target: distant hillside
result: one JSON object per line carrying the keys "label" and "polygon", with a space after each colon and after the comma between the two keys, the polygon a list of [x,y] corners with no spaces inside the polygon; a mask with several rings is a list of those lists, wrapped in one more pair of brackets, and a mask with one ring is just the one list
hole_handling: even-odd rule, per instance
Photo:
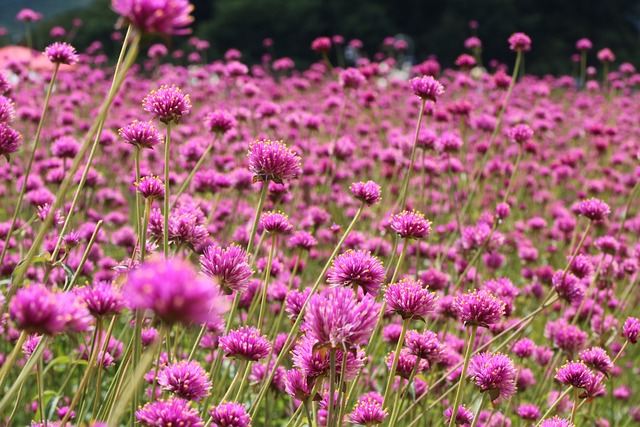
{"label": "distant hillside", "polygon": [[18,0],[0,0],[0,10],[3,10],[0,14],[0,27],[6,27],[10,35],[18,33],[22,36],[22,24],[15,19],[18,12],[24,8],[30,8],[42,14],[44,19],[51,18],[61,13],[74,9],[87,7],[95,1],[93,0]]}

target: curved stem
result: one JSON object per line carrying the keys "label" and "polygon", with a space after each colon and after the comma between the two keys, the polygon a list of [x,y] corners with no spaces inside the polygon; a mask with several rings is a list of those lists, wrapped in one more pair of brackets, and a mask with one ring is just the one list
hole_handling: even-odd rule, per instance
{"label": "curved stem", "polygon": [[168,259],[169,251],[169,219],[170,207],[169,203],[170,197],[170,180],[169,176],[170,166],[169,162],[170,160],[170,149],[171,127],[171,122],[168,122],[167,125],[164,156],[164,181],[165,186],[164,207],[163,213],[164,217],[163,238],[163,247],[164,257]]}
{"label": "curved stem", "polygon": [[33,146],[23,177],[24,179],[15,209],[0,257],[0,265],[2,265],[10,242],[11,237],[21,209],[24,196],[25,195],[29,177],[37,149],[39,145],[40,137],[48,108],[52,91],[58,72],[60,63],[57,63],[54,69],[53,74],[46,93],[42,113],[37,127]]}
{"label": "curved stem", "polygon": [[462,391],[466,374],[471,356],[472,350],[477,332],[478,326],[474,325],[472,329],[465,354],[463,365],[459,380],[455,398],[452,408],[452,413],[449,424],[449,427],[453,427],[455,424],[455,420],[457,416],[458,410],[462,395]]}
{"label": "curved stem", "polygon": [[400,210],[404,210],[406,206],[406,200],[408,185],[415,161],[416,154],[417,148],[417,142],[426,104],[427,99],[422,99],[421,105],[415,130],[415,132],[410,162],[409,166],[404,177],[402,188],[399,199],[399,204]]}

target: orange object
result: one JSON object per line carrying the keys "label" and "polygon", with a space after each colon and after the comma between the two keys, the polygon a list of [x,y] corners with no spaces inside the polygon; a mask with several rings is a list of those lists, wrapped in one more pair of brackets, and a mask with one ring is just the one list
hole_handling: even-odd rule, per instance
{"label": "orange object", "polygon": [[[56,66],[46,58],[42,52],[22,46],[13,45],[0,48],[0,69],[7,68],[8,64],[12,62],[19,62],[26,63],[31,70],[38,72],[53,71]],[[76,66],[61,64],[59,70],[60,72],[69,71],[75,69]]]}

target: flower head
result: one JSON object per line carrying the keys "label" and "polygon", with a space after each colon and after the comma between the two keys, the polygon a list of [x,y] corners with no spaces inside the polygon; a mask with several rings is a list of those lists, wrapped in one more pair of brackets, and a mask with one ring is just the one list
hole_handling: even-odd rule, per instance
{"label": "flower head", "polygon": [[614,62],[616,58],[613,52],[608,48],[604,48],[597,53],[597,57],[601,62],[608,63]]}
{"label": "flower head", "polygon": [[346,252],[336,257],[333,262],[332,266],[328,273],[327,281],[333,285],[361,287],[365,293],[372,294],[376,294],[384,280],[385,274],[385,270],[381,262],[368,251],[362,250],[355,251],[351,250],[347,250]]}
{"label": "flower head", "polygon": [[431,76],[425,76],[421,77],[417,77],[410,80],[410,84],[414,94],[421,98],[425,100],[429,100],[436,102],[438,97],[444,94],[444,87],[438,80]]}
{"label": "flower head", "polygon": [[475,290],[459,296],[454,299],[453,308],[460,319],[467,325],[474,325],[486,327],[491,324],[497,323],[503,315],[505,310],[505,303],[484,290],[478,291]]}
{"label": "flower head", "polygon": [[494,354],[488,353],[481,353],[471,358],[469,365],[468,374],[474,382],[480,388],[482,392],[488,392],[491,397],[492,402],[500,398],[508,400],[516,393],[516,382],[517,370],[511,359],[506,355],[499,353]]}
{"label": "flower head", "polygon": [[421,333],[412,330],[407,332],[405,344],[410,354],[412,354],[431,363],[439,362],[445,356],[445,347],[440,341],[438,337],[434,332],[427,330]]}
{"label": "flower head", "polygon": [[205,124],[209,130],[215,133],[225,134],[237,126],[237,122],[234,116],[225,110],[216,110],[205,117]]}
{"label": "flower head", "polygon": [[357,89],[365,83],[366,79],[358,69],[354,68],[347,68],[340,73],[339,78],[339,84],[346,89]]}
{"label": "flower head", "polygon": [[370,206],[379,202],[380,201],[381,189],[380,185],[372,181],[360,182],[353,183],[350,187],[351,192],[356,199]]}
{"label": "flower head", "polygon": [[575,427],[575,425],[568,420],[560,418],[557,416],[552,417],[554,418],[547,419],[543,421],[540,425],[540,427]]}
{"label": "flower head", "polygon": [[589,39],[585,38],[580,38],[576,43],[576,49],[582,51],[590,50],[593,46],[591,41]]}
{"label": "flower head", "polygon": [[2,122],[0,125],[0,154],[9,160],[9,155],[13,153],[17,152],[20,145],[21,136],[19,132],[10,127],[7,123]]}
{"label": "flower head", "polygon": [[531,50],[531,39],[524,33],[519,32],[514,34],[508,39],[510,50],[514,51],[518,51],[527,52]]}
{"label": "flower head", "polygon": [[509,138],[515,142],[519,144],[523,144],[530,140],[533,136],[533,131],[528,125],[524,124],[519,124],[510,129],[508,133]]}
{"label": "flower head", "polygon": [[208,280],[197,273],[189,263],[175,259],[150,258],[137,269],[131,272],[123,289],[123,293],[133,307],[152,310],[162,320],[168,323],[203,323],[215,320],[226,309],[226,303],[222,298],[218,290],[210,284]]}
{"label": "flower head", "polygon": [[52,63],[61,64],[73,65],[78,62],[79,58],[74,47],[67,43],[61,42],[55,42],[45,48],[44,54]]}
{"label": "flower head", "polygon": [[244,292],[248,286],[249,280],[253,274],[246,251],[241,247],[235,244],[231,244],[228,248],[223,248],[217,245],[213,245],[206,248],[200,258],[200,266],[204,274],[216,280],[218,284],[225,293],[229,294],[233,292]]}
{"label": "flower head", "polygon": [[19,329],[31,333],[54,335],[65,330],[64,308],[61,305],[58,295],[42,285],[29,285],[18,290],[10,303],[9,310],[10,317],[16,324]]}
{"label": "flower head", "polygon": [[581,215],[587,218],[592,221],[600,221],[605,219],[609,215],[610,211],[610,207],[604,202],[595,198],[591,198],[593,199],[584,200],[578,203],[576,207],[577,212]]}
{"label": "flower head", "polygon": [[140,31],[144,33],[155,33],[171,35],[182,35],[190,33],[189,25],[193,22],[194,18],[190,15],[193,10],[193,7],[188,0],[112,0],[112,8],[128,23],[130,23]]}
{"label": "flower head", "polygon": [[158,383],[163,390],[168,391],[183,399],[190,400],[199,401],[208,395],[212,384],[208,377],[208,373],[202,368],[198,362],[182,360],[176,363],[164,366],[158,375]]}
{"label": "flower head", "polygon": [[568,362],[564,365],[556,370],[555,378],[563,384],[577,388],[586,388],[594,376],[593,372],[581,361],[574,362]]}
{"label": "flower head", "polygon": [[125,303],[123,299],[122,294],[112,283],[106,282],[98,282],[92,285],[80,288],[79,294],[85,303],[89,311],[96,317],[101,317],[116,314],[122,311],[125,307]]}
{"label": "flower head", "polygon": [[190,113],[192,107],[189,95],[182,92],[182,90],[174,85],[171,86],[163,85],[159,89],[151,91],[143,101],[143,107],[145,111],[152,113],[161,121],[166,124],[173,122],[178,123],[182,116]]}
{"label": "flower head", "polygon": [[623,326],[622,336],[627,339],[631,344],[636,344],[640,335],[640,319],[632,317],[628,317],[625,322]]}
{"label": "flower head", "polygon": [[368,396],[363,399],[359,399],[352,412],[348,416],[350,422],[357,425],[370,426],[382,424],[388,415],[387,411],[382,408],[382,402],[370,396]]}
{"label": "flower head", "polygon": [[278,212],[265,212],[261,215],[259,224],[262,229],[267,233],[272,234],[286,234],[290,232],[293,227],[289,221],[288,216],[282,213]]}
{"label": "flower head", "polygon": [[272,346],[266,336],[260,335],[260,331],[254,327],[245,326],[231,331],[227,334],[219,338],[219,343],[220,347],[226,354],[226,356],[244,360],[257,361],[266,358],[270,353]]}
{"label": "flower head", "polygon": [[164,199],[165,193],[165,187],[163,181],[157,176],[150,175],[142,177],[136,184],[137,190],[145,199],[160,200]]}
{"label": "flower head", "polygon": [[435,307],[435,294],[424,288],[421,282],[406,278],[398,282],[390,284],[386,287],[384,298],[390,310],[397,313],[404,319],[420,319],[424,320],[427,314],[433,311]]}
{"label": "flower head", "polygon": [[430,233],[431,229],[431,223],[429,220],[425,219],[423,214],[416,211],[405,211],[395,215],[391,218],[390,225],[391,229],[397,233],[401,238],[410,239],[419,239],[427,237]]}
{"label": "flower head", "polygon": [[308,336],[316,341],[316,346],[341,349],[345,346],[349,349],[358,346],[370,338],[377,320],[380,305],[375,302],[374,296],[367,294],[359,302],[355,296],[353,290],[341,287],[331,287],[322,295],[314,294],[308,304],[303,327],[307,332]]}
{"label": "flower head", "polygon": [[243,404],[231,402],[225,402],[213,407],[208,411],[211,416],[214,427],[251,427],[251,419]]}
{"label": "flower head", "polygon": [[23,22],[36,22],[41,20],[42,18],[42,14],[28,8],[24,8],[20,10],[16,16],[16,19]]}
{"label": "flower head", "polygon": [[[460,405],[456,414],[455,424],[461,426],[467,426],[472,424],[474,418],[474,414],[464,406]],[[447,423],[449,423],[451,419],[453,412],[453,407],[448,407],[443,414]]]}
{"label": "flower head", "polygon": [[126,143],[133,145],[139,148],[147,148],[151,149],[157,145],[163,142],[163,138],[159,133],[156,127],[150,122],[142,122],[135,119],[132,123],[118,130],[119,135],[124,139]]}
{"label": "flower head", "polygon": [[205,424],[200,418],[196,409],[190,407],[190,402],[186,400],[172,397],[166,400],[161,400],[150,402],[136,411],[135,415],[138,421],[145,427],[170,427],[174,426],[187,427],[201,427]]}
{"label": "flower head", "polygon": [[248,150],[249,169],[254,175],[254,182],[270,180],[281,184],[285,180],[293,179],[301,173],[300,161],[300,157],[293,152],[281,141],[259,140],[251,143]]}

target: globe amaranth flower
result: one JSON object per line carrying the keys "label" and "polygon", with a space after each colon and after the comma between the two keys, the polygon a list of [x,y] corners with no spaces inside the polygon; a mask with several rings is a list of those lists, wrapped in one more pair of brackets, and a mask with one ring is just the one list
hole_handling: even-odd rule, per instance
{"label": "globe amaranth flower", "polygon": [[204,370],[198,362],[182,360],[176,363],[164,366],[159,373],[157,378],[158,384],[163,390],[168,391],[183,399],[198,401],[209,395],[212,384],[208,377],[208,373]]}
{"label": "globe amaranth flower", "polygon": [[200,266],[203,273],[209,277],[213,278],[226,294],[230,294],[233,292],[244,292],[247,288],[253,271],[250,265],[248,256],[243,248],[237,245],[232,243],[229,247],[223,248],[217,245],[213,245],[206,248],[200,258]]}
{"label": "globe amaranth flower", "polygon": [[126,305],[120,290],[115,287],[111,282],[98,282],[90,286],[86,286],[79,289],[78,293],[86,305],[90,313],[96,317],[101,317],[120,313],[124,309]]}
{"label": "globe amaranth flower", "polygon": [[427,361],[431,364],[439,362],[443,359],[445,352],[445,346],[440,341],[436,333],[426,330],[421,333],[411,330],[407,332],[405,343],[409,353]]}
{"label": "globe amaranth flower", "polygon": [[254,175],[253,182],[261,182],[272,181],[281,184],[286,180],[292,179],[296,177],[301,173],[300,158],[281,141],[261,140],[250,143],[248,153],[249,165],[249,169]]}
{"label": "globe amaranth flower", "polygon": [[311,297],[307,307],[303,327],[309,337],[315,340],[318,348],[342,349],[344,345],[348,349],[359,346],[370,338],[378,318],[380,307],[375,301],[374,297],[368,294],[358,301],[352,289],[340,287],[330,287],[322,295],[316,294]]}
{"label": "globe amaranth flower", "polygon": [[189,263],[175,259],[164,259],[157,257],[145,261],[139,268],[131,272],[123,289],[123,293],[134,308],[153,310],[157,317],[167,323],[203,323],[213,321],[226,309],[226,303],[217,288],[213,287],[207,279],[197,273]]}
{"label": "globe amaranth flower", "polygon": [[488,292],[484,290],[478,291],[474,290],[466,293],[455,298],[453,304],[453,309],[459,318],[467,325],[473,325],[485,327],[499,322],[505,311],[505,303]]}
{"label": "globe amaranth flower", "polygon": [[555,416],[552,418],[543,420],[541,424],[540,423],[540,427],[575,427],[575,425],[568,420],[557,417],[559,416]]}
{"label": "globe amaranth flower", "polygon": [[0,95],[0,122],[12,122],[15,118],[15,106],[13,100],[3,95]]}
{"label": "globe amaranth flower", "polygon": [[508,133],[508,137],[513,141],[519,144],[523,144],[530,140],[533,136],[533,131],[528,125],[524,124],[519,124],[510,129]]}
{"label": "globe amaranth flower", "polygon": [[508,39],[510,50],[514,51],[518,51],[527,52],[531,50],[531,40],[525,33],[519,32],[514,34]]}
{"label": "globe amaranth flower", "polygon": [[188,0],[112,0],[112,8],[128,23],[132,25],[142,33],[154,33],[170,35],[183,35],[191,33],[188,27],[195,19],[191,15],[193,7]]}
{"label": "globe amaranth flower", "polygon": [[604,48],[599,51],[598,50],[597,56],[598,60],[605,63],[609,63],[614,62],[616,58],[613,52],[608,48]]}
{"label": "globe amaranth flower", "polygon": [[260,218],[259,225],[262,230],[267,233],[274,234],[287,234],[292,230],[293,226],[289,221],[288,216],[280,212],[263,212]]}
{"label": "globe amaranth flower", "polygon": [[311,44],[311,48],[313,51],[320,52],[326,52],[330,50],[331,48],[331,41],[332,40],[327,37],[319,37],[315,39],[314,39]]}
{"label": "globe amaranth flower", "polygon": [[506,355],[499,353],[494,354],[488,353],[481,353],[472,357],[469,363],[468,374],[483,393],[487,391],[493,401],[500,399],[509,400],[516,392],[516,382],[517,370],[512,360]]}
{"label": "globe amaranth flower", "polygon": [[398,282],[390,284],[386,287],[385,292],[384,299],[389,309],[398,314],[404,319],[419,319],[424,320],[428,313],[434,311],[435,305],[435,293],[431,292],[424,288],[421,282],[413,280],[408,277]]}
{"label": "globe amaranth flower", "polygon": [[304,230],[296,232],[289,238],[288,245],[291,247],[309,251],[317,245],[317,240],[312,234]]}
{"label": "globe amaranth flower", "polygon": [[430,233],[431,229],[431,223],[429,220],[425,219],[423,214],[416,211],[404,211],[391,217],[390,225],[391,229],[397,233],[401,238],[410,239],[419,239],[427,237]]}
{"label": "globe amaranth flower", "polygon": [[142,122],[135,119],[132,123],[118,130],[119,135],[124,139],[126,143],[133,145],[139,148],[147,148],[151,149],[157,145],[163,142],[163,138],[159,133],[156,127],[150,122]]}
{"label": "globe amaranth flower", "polygon": [[311,394],[312,389],[315,383],[315,381],[309,379],[303,372],[298,369],[292,369],[285,372],[284,383],[286,393],[298,400],[306,400]]}
{"label": "globe amaranth flower", "polygon": [[429,100],[436,102],[438,97],[444,94],[444,87],[438,80],[431,76],[424,76],[420,77],[416,77],[410,80],[410,85],[415,95],[416,95],[424,100]]}
{"label": "globe amaranth flower", "polygon": [[636,344],[640,335],[640,319],[632,317],[628,317],[624,323],[622,333],[622,337],[627,339],[631,344]]}
{"label": "globe amaranth flower", "polygon": [[[314,379],[328,375],[330,368],[330,353],[317,348],[317,341],[313,338],[307,335],[303,335],[296,343],[292,351],[292,356],[293,366],[299,370],[310,379]],[[344,374],[347,381],[354,379],[360,371],[364,365],[365,357],[363,349],[356,352],[347,351]],[[343,349],[336,349],[336,364],[338,377],[342,375],[342,364],[344,353]]]}
{"label": "globe amaranth flower", "polygon": [[61,42],[55,42],[45,48],[44,54],[52,63],[59,64],[73,65],[78,62],[79,58],[74,47],[67,43]]}
{"label": "globe amaranth flower", "polygon": [[586,388],[592,380],[594,373],[581,361],[572,362],[568,362],[564,365],[556,370],[555,379],[565,385],[577,388]]}
{"label": "globe amaranth flower", "polygon": [[592,49],[593,45],[591,41],[589,39],[585,38],[580,38],[576,43],[576,49],[581,51],[585,50],[584,51]]}
{"label": "globe amaranth flower", "polygon": [[42,18],[42,14],[28,8],[24,8],[20,10],[16,16],[17,21],[28,22],[36,22],[41,20]]}
{"label": "globe amaranth flower", "polygon": [[539,408],[534,404],[527,403],[523,403],[515,409],[515,413],[521,418],[525,420],[535,421],[539,419],[542,415]]}
{"label": "globe amaranth flower", "polygon": [[385,272],[382,262],[368,251],[362,250],[355,251],[349,250],[334,259],[332,266],[328,273],[327,280],[331,285],[348,287],[353,286],[354,288],[361,287],[366,294],[376,294],[384,280]]}
{"label": "globe amaranth flower", "polygon": [[160,400],[147,403],[145,406],[137,410],[135,414],[136,418],[141,425],[145,427],[171,427],[175,426],[186,427],[203,427],[204,421],[200,418],[196,409],[190,407],[190,402],[180,398],[172,397],[166,400]]}
{"label": "globe amaranth flower", "polygon": [[339,83],[343,88],[348,89],[357,89],[365,83],[366,79],[358,69],[354,68],[347,68],[340,73],[339,78]]}
{"label": "globe amaranth flower", "polygon": [[[405,348],[400,350],[395,375],[396,375],[404,379],[409,379],[415,369],[418,374],[428,369],[429,369],[429,364],[425,361],[412,354]],[[385,360],[386,365],[390,370],[392,368],[396,354],[395,350],[388,354]]]}
{"label": "globe amaranth flower", "polygon": [[[458,409],[454,423],[459,426],[470,426],[474,418],[474,414],[463,405],[460,405]],[[448,407],[443,413],[447,425],[450,421],[453,413],[453,407]]]}
{"label": "globe amaranth flower", "polygon": [[251,427],[251,419],[243,404],[232,402],[225,402],[213,407],[209,411],[214,427]]}
{"label": "globe amaranth flower", "polygon": [[256,361],[266,358],[270,353],[272,346],[266,336],[260,335],[260,331],[256,328],[252,326],[245,326],[231,331],[227,334],[219,337],[219,346],[225,352],[227,356],[243,360]]}
{"label": "globe amaranth flower", "polygon": [[605,219],[609,215],[610,211],[610,207],[604,202],[595,198],[584,200],[579,202],[576,207],[577,212],[581,215],[587,218],[592,221],[600,221]]}
{"label": "globe amaranth flower", "polygon": [[580,281],[574,274],[569,272],[565,273],[559,269],[552,277],[552,283],[559,297],[568,302],[569,304],[578,303],[583,300],[585,294],[585,290],[583,285]]}
{"label": "globe amaranth flower", "polygon": [[357,425],[370,426],[382,424],[388,416],[388,412],[382,408],[382,402],[372,397],[368,396],[363,399],[359,399],[353,410],[348,416],[349,422]]}
{"label": "globe amaranth flower", "polygon": [[20,146],[21,136],[19,132],[15,130],[10,126],[6,123],[2,122],[0,125],[0,155],[4,156],[8,161],[10,158],[10,154],[17,152]]}
{"label": "globe amaranth flower", "polygon": [[613,365],[611,360],[607,353],[603,348],[597,347],[591,347],[591,348],[584,350],[579,353],[580,358],[587,366],[596,370],[606,375],[610,373],[613,369]]}
{"label": "globe amaranth flower", "polygon": [[215,111],[207,115],[205,119],[205,126],[212,132],[219,134],[224,134],[237,127],[237,122],[234,116],[225,110],[215,110]]}
{"label": "globe amaranth flower", "polygon": [[163,181],[157,176],[150,175],[142,177],[139,181],[135,183],[137,190],[145,199],[156,200],[160,200],[164,199],[165,193],[165,186]]}
{"label": "globe amaranth flower", "polygon": [[381,187],[376,183],[372,181],[365,182],[358,182],[354,183],[350,186],[350,190],[355,198],[360,201],[369,206],[370,206],[379,202],[381,197]]}
{"label": "globe amaranth flower", "polygon": [[9,315],[19,329],[29,333],[52,335],[70,330],[82,329],[81,325],[88,325],[90,316],[86,307],[80,306],[75,295],[70,295],[54,292],[42,285],[29,285],[18,290],[10,302]]}
{"label": "globe amaranth flower", "polygon": [[182,116],[190,113],[192,107],[189,95],[182,92],[182,90],[174,85],[170,86],[164,85],[156,90],[152,90],[143,100],[143,107],[145,111],[152,113],[163,123],[168,124],[173,121],[177,124],[180,120]]}

